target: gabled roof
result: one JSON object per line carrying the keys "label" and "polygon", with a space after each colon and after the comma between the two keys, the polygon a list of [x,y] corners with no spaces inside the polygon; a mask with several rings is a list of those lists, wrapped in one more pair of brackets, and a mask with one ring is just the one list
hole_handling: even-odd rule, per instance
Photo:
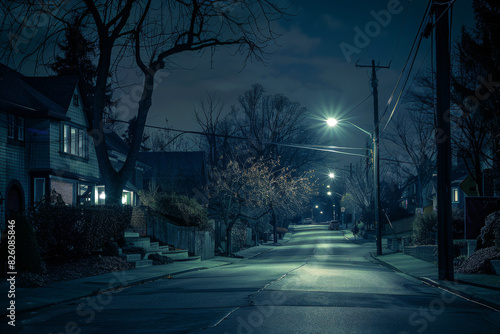
{"label": "gabled roof", "polygon": [[[115,157],[119,158],[115,155],[117,153],[123,156],[123,160],[129,154],[130,148],[128,145],[116,132],[113,131],[105,134],[105,141],[108,151],[113,151],[108,154],[116,156]],[[151,167],[140,159],[139,155],[136,162],[136,165],[148,169]]]}
{"label": "gabled roof", "polygon": [[113,132],[106,133],[105,136],[105,141],[107,149],[110,150],[117,152],[124,155],[127,155],[130,150],[129,146],[125,143],[125,142],[116,132],[112,131]]}
{"label": "gabled roof", "polygon": [[[53,117],[61,119],[65,119],[67,109],[48,96],[37,87],[32,86],[30,79],[0,63],[0,103],[10,108],[32,113],[31,116],[36,117]],[[76,86],[76,83],[73,87],[73,92]]]}
{"label": "gabled roof", "polygon": [[25,77],[25,81],[34,88],[46,96],[59,105],[65,110],[67,110],[71,102],[76,88],[78,84],[78,76],[52,76],[50,77]]}

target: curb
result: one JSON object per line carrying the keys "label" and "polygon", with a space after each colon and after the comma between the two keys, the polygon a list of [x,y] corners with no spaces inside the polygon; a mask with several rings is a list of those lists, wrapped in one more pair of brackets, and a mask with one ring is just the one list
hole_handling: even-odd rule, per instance
{"label": "curb", "polygon": [[[460,297],[476,303],[482,304],[482,305],[492,309],[497,312],[500,312],[500,303],[496,303],[489,300],[484,299],[473,294],[468,293],[441,283],[435,281],[429,278],[416,276],[412,275],[401,270],[389,264],[378,258],[370,251],[370,255],[374,261],[388,268],[397,272],[405,274],[418,280],[427,285],[447,291]],[[457,280],[449,283],[456,283],[464,285],[478,286],[482,288],[497,290],[498,289],[490,287],[484,286],[479,286],[479,284],[472,284],[468,282],[461,280]]]}
{"label": "curb", "polygon": [[[16,314],[21,314],[36,311],[44,308],[78,300],[88,297],[94,296],[108,292],[127,288],[162,279],[166,279],[170,276],[183,274],[186,273],[220,267],[238,263],[246,259],[251,259],[273,250],[273,248],[270,248],[248,258],[242,258],[236,261],[212,266],[210,267],[202,266],[184,270],[153,276],[151,277],[133,280],[121,283],[114,283],[110,288],[109,286],[103,289],[98,288],[90,293],[86,293],[77,297],[74,297],[38,306],[16,309]],[[3,311],[0,315],[0,319],[7,318],[8,314]]]}
{"label": "curb", "polygon": [[[74,297],[54,302],[48,303],[44,305],[37,306],[24,308],[20,309],[16,309],[16,314],[21,314],[35,311],[52,306],[58,305],[64,303],[70,302],[88,297],[99,295],[108,292],[127,288],[162,279],[166,279],[170,276],[183,274],[185,273],[203,270],[220,267],[232,264],[233,263],[226,263],[210,267],[197,267],[193,268],[165,274],[158,275],[147,278],[132,280],[122,283],[115,283],[110,287],[103,289],[98,288],[90,293],[86,293],[77,297]],[[0,319],[7,318],[8,314],[3,311],[0,315]]]}

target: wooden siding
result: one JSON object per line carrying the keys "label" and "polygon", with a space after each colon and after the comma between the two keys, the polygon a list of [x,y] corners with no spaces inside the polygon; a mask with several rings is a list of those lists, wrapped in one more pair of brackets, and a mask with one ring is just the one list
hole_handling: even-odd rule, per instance
{"label": "wooden siding", "polygon": [[[27,163],[27,148],[29,145],[27,136],[25,136],[25,147],[21,146],[8,144],[7,135],[7,113],[3,110],[0,114],[0,136],[0,186],[1,196],[6,199],[7,195],[7,187],[12,180],[18,180],[22,186],[24,194],[24,209],[29,205],[29,179]],[[0,213],[1,224],[2,230],[5,225],[5,213],[6,203],[4,200]]]}

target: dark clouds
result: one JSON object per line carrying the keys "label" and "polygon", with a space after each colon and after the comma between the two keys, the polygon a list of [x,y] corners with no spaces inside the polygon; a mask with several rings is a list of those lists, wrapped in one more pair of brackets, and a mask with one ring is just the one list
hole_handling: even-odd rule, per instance
{"label": "dark clouds", "polygon": [[[369,45],[359,48],[361,52],[352,54],[353,62],[348,63],[339,45],[344,42],[355,46],[356,29],[363,31],[367,27],[374,27],[376,20],[374,14],[387,9],[389,1],[296,1],[291,10],[297,14],[291,21],[280,24],[279,29],[282,36],[279,40],[280,48],[273,49],[265,64],[249,63],[243,68],[243,57],[233,55],[232,50],[221,49],[213,56],[207,53],[200,56],[195,53],[175,60],[181,68],[173,69],[170,74],[156,89],[150,115],[151,122],[157,125],[167,117],[172,127],[189,130],[197,129],[197,125],[193,122],[194,116],[193,108],[206,96],[207,91],[218,91],[227,108],[236,103],[236,98],[255,83],[261,83],[269,93],[282,93],[306,107],[314,117],[320,118],[330,114],[340,117],[370,94],[369,73],[362,69],[356,69],[355,60],[369,64],[373,58],[385,65],[392,60],[391,69],[378,71],[380,95],[380,108],[382,113],[405,61],[428,1],[413,1],[401,0],[399,5],[403,10],[391,16],[389,23],[384,26],[379,23],[381,31],[372,30]],[[371,132],[373,121],[373,102],[370,98],[355,112],[348,119]],[[351,129],[331,136],[332,143],[359,147],[363,145],[365,140],[362,133]],[[471,1],[458,1],[454,10],[454,31],[459,32],[462,22],[471,23]],[[430,39],[422,43],[420,56],[415,65],[415,72],[420,68],[425,69],[430,56],[423,60],[430,47]]]}

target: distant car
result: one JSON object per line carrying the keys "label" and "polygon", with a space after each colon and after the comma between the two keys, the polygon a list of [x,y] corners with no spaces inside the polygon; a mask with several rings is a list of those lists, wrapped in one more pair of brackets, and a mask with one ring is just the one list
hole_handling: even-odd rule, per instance
{"label": "distant car", "polygon": [[331,220],[329,224],[329,228],[327,229],[332,230],[339,230],[339,222],[336,220]]}
{"label": "distant car", "polygon": [[302,220],[302,224],[312,224],[312,219],[310,218],[306,218]]}

